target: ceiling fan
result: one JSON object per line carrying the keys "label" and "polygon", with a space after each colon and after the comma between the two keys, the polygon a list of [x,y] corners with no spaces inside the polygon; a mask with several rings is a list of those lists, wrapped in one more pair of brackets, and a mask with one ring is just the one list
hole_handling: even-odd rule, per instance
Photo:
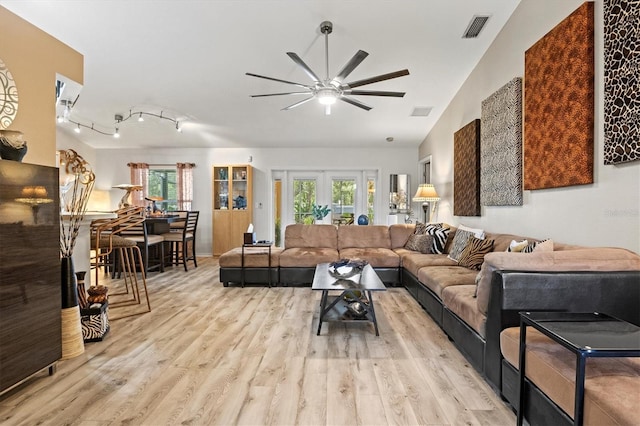
{"label": "ceiling fan", "polygon": [[265,76],[247,72],[246,75],[297,86],[305,89],[304,91],[251,95],[251,97],[261,97],[291,95],[311,95],[308,97],[284,108],[281,110],[290,110],[314,99],[318,99],[319,103],[325,105],[325,114],[330,115],[331,105],[340,100],[368,111],[373,108],[350,96],[354,95],[369,96],[403,97],[405,92],[362,90],[354,89],[358,87],[403,76],[409,75],[409,71],[406,69],[346,83],[344,81],[351,73],[369,54],[360,49],[331,80],[329,76],[328,45],[328,35],[332,32],[333,24],[329,21],[325,21],[320,24],[320,32],[325,35],[325,60],[326,70],[325,79],[321,79],[297,54],[292,52],[286,53],[314,82],[310,84],[304,84]]}

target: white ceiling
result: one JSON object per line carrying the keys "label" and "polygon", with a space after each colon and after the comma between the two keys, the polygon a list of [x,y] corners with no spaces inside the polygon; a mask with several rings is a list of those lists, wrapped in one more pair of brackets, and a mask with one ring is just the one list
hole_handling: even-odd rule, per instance
{"label": "white ceiling", "polygon": [[[521,0],[187,0],[0,0],[0,4],[85,55],[84,85],[70,118],[111,133],[114,129],[114,115],[142,110],[180,119],[184,132],[177,133],[172,122],[149,117],[142,124],[133,119],[121,124],[119,140],[84,129],[77,137],[95,148],[168,147],[256,147],[345,146],[356,147],[389,146],[388,137],[397,145],[418,147]],[[329,37],[329,72],[332,77],[360,48],[370,54],[346,80],[353,81],[407,68],[411,75],[365,86],[359,89],[405,91],[405,98],[357,97],[374,109],[368,112],[343,102],[334,105],[331,116],[325,116],[322,106],[313,101],[288,111],[280,110],[302,98],[295,96],[251,98],[252,94],[295,91],[297,87],[244,75],[249,72],[306,84],[312,81],[285,53],[295,52],[322,78],[325,73],[324,37],[318,29],[323,20],[333,21],[333,32]],[[462,39],[463,32],[475,14],[492,16],[477,39]],[[414,107],[434,107],[429,117],[411,117]],[[73,125],[63,122],[62,127],[72,135]]]}

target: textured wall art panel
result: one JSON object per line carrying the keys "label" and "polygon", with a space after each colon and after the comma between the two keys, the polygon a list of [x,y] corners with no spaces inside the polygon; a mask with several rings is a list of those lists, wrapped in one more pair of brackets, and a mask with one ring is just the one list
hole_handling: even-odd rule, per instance
{"label": "textured wall art panel", "polygon": [[604,148],[604,164],[613,164],[640,160],[640,2],[629,0],[604,0],[604,112],[605,116],[604,133],[605,137]]}
{"label": "textured wall art panel", "polygon": [[594,25],[593,2],[586,2],[549,32],[525,52],[524,105],[524,189],[528,190],[588,184],[593,182],[594,123]]}
{"label": "textured wall art panel", "polygon": [[480,216],[480,120],[476,119],[454,133],[454,215],[461,216]]}
{"label": "textured wall art panel", "polygon": [[481,165],[480,194],[481,204],[489,206],[522,205],[523,201],[522,176],[522,81],[521,77],[516,77],[483,101],[481,107],[481,134],[480,141]]}

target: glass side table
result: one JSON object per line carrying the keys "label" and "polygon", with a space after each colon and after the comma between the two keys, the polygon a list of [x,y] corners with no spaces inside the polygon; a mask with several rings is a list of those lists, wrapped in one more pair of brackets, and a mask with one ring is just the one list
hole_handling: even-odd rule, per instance
{"label": "glass side table", "polygon": [[587,358],[598,357],[640,357],[640,327],[622,320],[600,313],[540,312],[520,312],[519,387],[519,403],[517,415],[517,425],[522,426],[524,417],[525,391],[525,375],[526,329],[529,325],[576,354],[576,368],[574,414],[574,425],[582,425],[584,412],[585,370]]}

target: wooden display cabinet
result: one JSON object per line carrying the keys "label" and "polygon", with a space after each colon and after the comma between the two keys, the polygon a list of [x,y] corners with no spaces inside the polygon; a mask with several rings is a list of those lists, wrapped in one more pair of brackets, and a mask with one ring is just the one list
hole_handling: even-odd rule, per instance
{"label": "wooden display cabinet", "polygon": [[213,167],[213,255],[218,256],[231,249],[243,246],[243,236],[252,220],[253,211],[252,182],[252,167],[248,165],[219,165]]}

